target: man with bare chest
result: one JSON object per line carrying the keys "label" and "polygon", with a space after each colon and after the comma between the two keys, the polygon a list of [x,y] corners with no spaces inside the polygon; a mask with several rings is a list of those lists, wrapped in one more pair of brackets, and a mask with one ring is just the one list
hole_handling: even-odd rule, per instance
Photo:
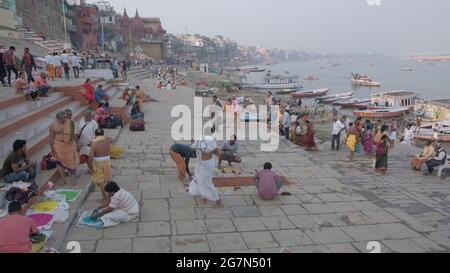
{"label": "man with bare chest", "polygon": [[112,140],[105,137],[103,129],[98,128],[95,132],[95,139],[92,143],[90,149],[90,153],[89,157],[91,170],[91,180],[102,190],[103,201],[107,201],[108,196],[104,189],[105,185],[110,182],[111,182],[112,178],[110,162],[110,151],[112,143]]}

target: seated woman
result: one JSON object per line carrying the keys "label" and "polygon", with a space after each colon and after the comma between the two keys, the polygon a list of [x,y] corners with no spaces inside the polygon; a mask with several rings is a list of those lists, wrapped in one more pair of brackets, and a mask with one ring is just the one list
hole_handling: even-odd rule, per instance
{"label": "seated woman", "polygon": [[38,91],[34,88],[29,86],[28,84],[27,77],[25,72],[20,72],[19,74],[19,78],[16,80],[15,85],[15,90],[16,94],[20,95],[23,94],[28,98],[34,101],[38,100]]}
{"label": "seated woman", "polygon": [[133,105],[130,112],[130,117],[134,120],[143,119],[144,117],[144,113],[140,111],[140,106],[138,101],[136,101]]}
{"label": "seated woman", "polygon": [[48,97],[47,93],[48,93],[51,88],[51,87],[48,82],[46,73],[45,72],[41,72],[39,77],[37,77],[34,83],[34,87],[37,89],[39,96],[44,97]]}
{"label": "seated woman", "polygon": [[98,108],[95,113],[94,118],[94,119],[98,124],[100,128],[113,129],[120,125],[123,129],[123,122],[121,117],[117,115],[111,114],[108,112],[109,105],[107,102],[101,101]]}
{"label": "seated woman", "polygon": [[436,152],[433,145],[431,141],[427,141],[427,142],[422,152],[418,155],[412,157],[411,160],[411,165],[414,170],[420,171],[422,166],[426,161],[430,160],[435,156]]}
{"label": "seated woman", "polygon": [[306,122],[305,120],[306,128],[306,132],[303,136],[302,139],[302,143],[306,150],[318,150],[317,146],[315,142],[315,132],[314,125],[310,122],[307,120]]}
{"label": "seated woman", "polygon": [[290,135],[292,136],[292,142],[297,145],[301,146],[302,144],[303,133],[302,126],[299,124],[301,123],[297,121],[293,123],[294,130],[293,131]]}
{"label": "seated woman", "polygon": [[88,101],[88,104],[91,105],[94,101],[95,100],[94,89],[93,85],[91,84],[91,80],[89,79],[87,79],[85,83],[82,86],[84,90],[83,95]]}
{"label": "seated woman", "polygon": [[107,109],[107,103],[103,101],[101,101],[94,115],[94,120],[98,123],[100,127],[104,126],[106,123],[106,122],[110,116],[106,109]]}

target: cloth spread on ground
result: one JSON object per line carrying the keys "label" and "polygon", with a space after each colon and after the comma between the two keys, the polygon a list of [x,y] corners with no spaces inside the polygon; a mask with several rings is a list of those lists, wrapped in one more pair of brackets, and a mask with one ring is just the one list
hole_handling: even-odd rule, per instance
{"label": "cloth spread on ground", "polygon": [[96,227],[96,225],[101,221],[99,220],[101,219],[89,217],[95,212],[93,211],[83,211],[80,215],[77,224],[78,227]]}
{"label": "cloth spread on ground", "polygon": [[32,207],[32,210],[35,212],[51,212],[55,211],[58,206],[58,202],[57,202],[53,200],[43,200]]}
{"label": "cloth spread on ground", "polygon": [[81,193],[81,191],[77,190],[64,189],[60,189],[56,191],[57,193],[65,196],[65,200],[68,202],[74,202],[78,197]]}
{"label": "cloth spread on ground", "polygon": [[40,229],[50,230],[54,221],[54,215],[52,214],[39,213],[35,214],[32,214],[27,216],[35,222],[39,230]]}

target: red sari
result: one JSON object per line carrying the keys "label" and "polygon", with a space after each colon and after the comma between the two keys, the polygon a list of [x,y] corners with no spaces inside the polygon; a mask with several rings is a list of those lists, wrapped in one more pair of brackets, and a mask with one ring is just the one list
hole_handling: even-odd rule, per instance
{"label": "red sari", "polygon": [[312,149],[317,147],[315,141],[315,133],[314,126],[313,124],[309,124],[307,127],[306,132],[303,136],[302,140],[302,144],[308,149]]}
{"label": "red sari", "polygon": [[83,96],[87,99],[89,104],[93,102],[95,99],[94,91],[94,87],[89,83],[86,83],[81,86],[85,89],[84,90]]}

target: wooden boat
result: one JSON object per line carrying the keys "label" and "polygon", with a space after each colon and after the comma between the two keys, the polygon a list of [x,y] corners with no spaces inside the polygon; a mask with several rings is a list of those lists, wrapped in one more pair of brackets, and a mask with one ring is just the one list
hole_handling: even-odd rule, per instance
{"label": "wooden boat", "polygon": [[390,108],[392,109],[388,109],[368,110],[356,111],[354,112],[354,116],[358,117],[369,118],[395,118],[404,116],[406,114],[406,110],[403,108]]}
{"label": "wooden boat", "polygon": [[339,101],[344,101],[352,98],[354,96],[352,95],[348,95],[350,96],[340,97],[329,99],[322,101],[322,103],[327,104],[332,104]]}
{"label": "wooden boat", "polygon": [[311,75],[307,76],[309,77],[303,78],[306,80],[311,81],[318,80],[318,79]]}
{"label": "wooden boat", "polygon": [[353,97],[354,92],[349,92],[345,93],[337,94],[326,96],[320,97],[316,99],[316,101],[324,103],[331,103],[342,100],[347,100]]}
{"label": "wooden boat", "polygon": [[[414,134],[415,139],[420,140],[426,141],[428,140],[432,141],[436,140],[434,134]],[[441,142],[450,142],[450,134],[439,134],[438,137],[438,141]]]}
{"label": "wooden boat", "polygon": [[371,100],[367,99],[359,99],[355,100],[338,101],[332,104],[338,106],[339,106],[343,109],[357,109],[362,110],[367,109]]}
{"label": "wooden boat", "polygon": [[274,92],[279,95],[288,95],[292,93],[297,91],[299,89],[293,88],[289,88],[287,89],[283,89],[279,91]]}
{"label": "wooden boat", "polygon": [[324,89],[320,89],[305,91],[300,91],[292,93],[291,92],[291,96],[298,98],[307,98],[318,97],[326,95],[329,91],[331,89],[327,88],[322,88]]}

